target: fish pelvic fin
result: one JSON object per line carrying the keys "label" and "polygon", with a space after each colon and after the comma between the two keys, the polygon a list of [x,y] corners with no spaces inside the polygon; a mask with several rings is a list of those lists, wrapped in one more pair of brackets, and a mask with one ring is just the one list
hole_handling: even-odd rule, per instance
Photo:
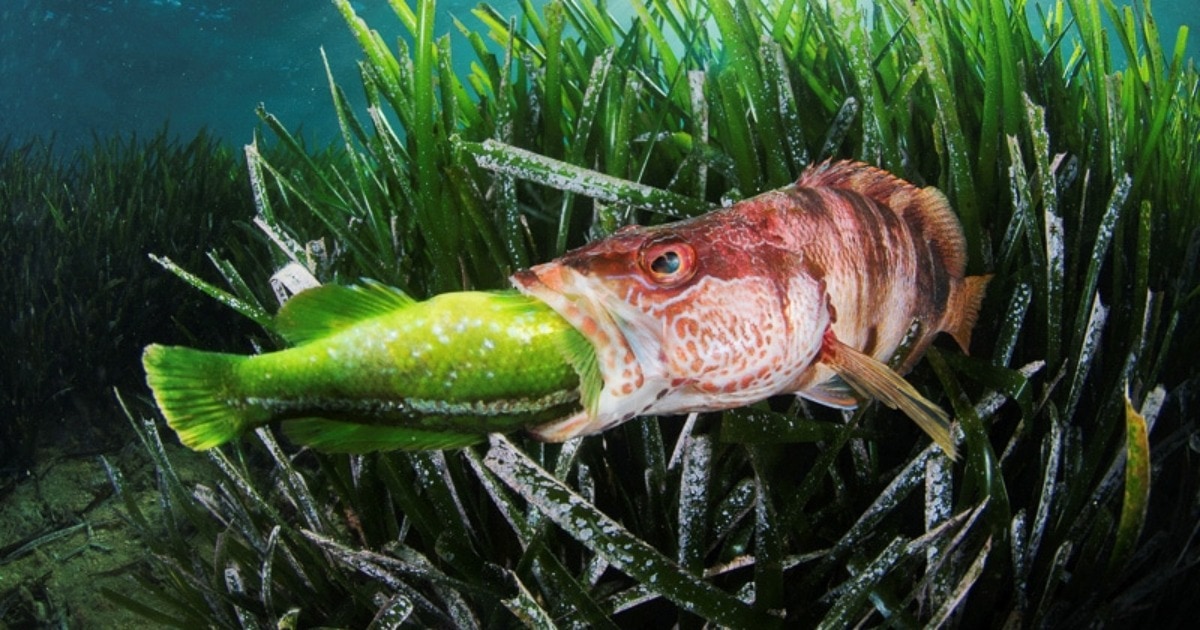
{"label": "fish pelvic fin", "polygon": [[992,277],[991,275],[969,276],[960,283],[954,283],[940,329],[950,334],[964,353],[969,353],[972,333],[977,321],[987,286]]}
{"label": "fish pelvic fin", "polygon": [[877,167],[854,161],[827,161],[807,169],[796,182],[796,187],[809,188],[826,187],[852,191],[869,198],[889,208],[902,218],[924,238],[952,278],[963,278],[966,265],[966,243],[959,220],[942,192],[933,187],[921,188]]}
{"label": "fish pelvic fin", "polygon": [[171,347],[154,344],[147,347],[142,355],[147,382],[164,417],[185,446],[198,451],[210,449],[234,438],[247,429],[267,422],[270,418],[264,409],[235,405],[230,394],[234,381],[234,368],[247,357],[228,354],[208,352],[181,347]]}
{"label": "fish pelvic fin", "polygon": [[879,400],[891,408],[901,410],[932,438],[951,459],[957,459],[957,450],[952,437],[950,419],[944,410],[924,397],[909,383],[897,373],[881,362],[840,342],[829,330],[826,335],[820,359],[862,396]]}
{"label": "fish pelvic fin", "polygon": [[587,431],[595,416],[584,410],[562,419],[528,428],[528,433],[534,438],[543,442],[560,443],[579,436],[589,434],[593,431]]}

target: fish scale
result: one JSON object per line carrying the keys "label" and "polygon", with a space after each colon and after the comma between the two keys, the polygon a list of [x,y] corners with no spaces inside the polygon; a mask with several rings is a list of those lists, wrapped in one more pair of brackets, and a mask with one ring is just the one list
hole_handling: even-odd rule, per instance
{"label": "fish scale", "polygon": [[276,331],[296,347],[248,357],[153,345],[143,353],[147,380],[167,421],[189,448],[211,448],[259,425],[278,420],[293,441],[330,451],[449,448],[480,442],[487,433],[526,429],[543,440],[558,441],[599,432],[643,414],[672,414],[733,408],[779,394],[796,394],[831,407],[850,408],[874,398],[907,414],[953,457],[949,416],[902,379],[938,334],[946,331],[966,351],[989,277],[965,277],[965,242],[957,219],[939,190],[917,187],[879,169],[857,162],[829,162],[810,168],[792,185],[689,220],[653,227],[629,226],[550,262],[513,274],[518,293],[451,292],[420,303],[376,282],[353,287],[328,286],[299,293],[276,316]]}
{"label": "fish scale", "polygon": [[417,303],[394,289],[370,282],[358,287],[326,286],[304,292],[292,299],[277,316],[278,331],[297,346],[286,350],[247,357],[152,345],[143,354],[147,379],[165,416],[187,447],[207,449],[261,424],[279,420],[292,440],[329,451],[446,448],[479,442],[488,432],[508,431],[557,419],[583,409],[580,370],[587,366],[592,347],[577,331],[539,301],[514,293],[457,292]]}
{"label": "fish scale", "polygon": [[[601,431],[644,413],[671,414],[732,408],[778,394],[793,393],[830,406],[850,408],[871,397],[906,412],[951,455],[955,453],[946,413],[918,393],[899,375],[911,368],[939,332],[949,332],[966,352],[988,277],[965,277],[965,243],[957,219],[939,190],[916,187],[868,164],[844,161],[810,167],[795,184],[692,219],[653,227],[632,226],[550,262],[515,274],[513,283],[522,291],[549,304],[594,343],[605,386],[595,408],[533,430],[544,439],[559,440]],[[903,356],[894,369],[887,364],[903,346]]]}

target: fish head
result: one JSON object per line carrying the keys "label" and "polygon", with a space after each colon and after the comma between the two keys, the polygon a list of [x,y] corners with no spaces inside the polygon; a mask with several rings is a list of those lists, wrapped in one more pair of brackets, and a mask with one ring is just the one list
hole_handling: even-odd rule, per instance
{"label": "fish head", "polygon": [[512,279],[518,289],[545,302],[574,326],[594,345],[604,385],[595,408],[540,433],[545,439],[556,440],[598,432],[643,414],[668,414],[736,407],[784,390],[815,357],[831,317],[823,281],[794,249],[772,241],[761,217],[736,207],[687,221],[656,227],[630,226],[550,262],[516,273]]}

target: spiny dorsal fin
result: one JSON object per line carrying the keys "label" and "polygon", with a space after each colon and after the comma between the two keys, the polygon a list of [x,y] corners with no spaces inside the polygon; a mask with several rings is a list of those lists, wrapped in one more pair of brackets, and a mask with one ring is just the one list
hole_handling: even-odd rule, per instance
{"label": "spiny dorsal fin", "polygon": [[351,286],[327,285],[304,291],[287,302],[275,317],[276,331],[291,343],[297,345],[327,336],[364,320],[386,314],[411,305],[416,301],[399,290],[372,280],[364,280],[363,284]]}
{"label": "spiny dorsal fin", "polygon": [[957,459],[957,452],[951,433],[949,416],[938,406],[924,397],[902,377],[884,364],[856,350],[829,336],[826,340],[820,360],[827,365],[863,396],[879,400],[891,408],[901,410],[932,438],[951,459]]}
{"label": "spiny dorsal fin", "polygon": [[961,278],[965,274],[966,260],[966,244],[959,221],[942,192],[932,187],[920,188],[883,170],[864,163],[851,161],[826,162],[805,169],[795,186],[806,188],[827,187],[853,191],[884,205],[916,227],[942,261],[943,266],[952,277]]}

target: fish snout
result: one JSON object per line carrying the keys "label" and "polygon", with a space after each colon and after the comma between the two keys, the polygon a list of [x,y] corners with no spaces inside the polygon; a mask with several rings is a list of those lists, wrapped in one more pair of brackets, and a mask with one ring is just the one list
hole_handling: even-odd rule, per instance
{"label": "fish snout", "polygon": [[564,286],[563,267],[555,262],[549,262],[513,273],[511,279],[514,285],[525,292],[531,293],[540,288],[547,289],[556,293],[562,293]]}

